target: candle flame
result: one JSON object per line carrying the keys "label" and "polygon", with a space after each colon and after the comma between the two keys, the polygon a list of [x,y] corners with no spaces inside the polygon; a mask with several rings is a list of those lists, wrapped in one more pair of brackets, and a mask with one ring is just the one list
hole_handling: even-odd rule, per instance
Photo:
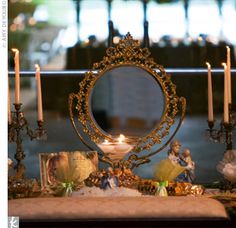
{"label": "candle flame", "polygon": [[118,142],[121,143],[125,140],[125,136],[122,134],[121,133],[118,139]]}
{"label": "candle flame", "polygon": [[229,46],[226,46],[226,49],[229,50],[230,50]]}
{"label": "candle flame", "polygon": [[206,62],[207,67],[210,68],[211,66],[209,62]]}
{"label": "candle flame", "polygon": [[222,65],[225,69],[227,66],[228,65],[224,62],[223,61]]}
{"label": "candle flame", "polygon": [[40,68],[38,64],[35,64],[35,66],[36,70],[40,70]]}
{"label": "candle flame", "polygon": [[19,53],[19,50],[15,48],[10,49],[15,53]]}
{"label": "candle flame", "polygon": [[103,144],[109,144],[109,142],[106,138],[105,141],[104,140]]}

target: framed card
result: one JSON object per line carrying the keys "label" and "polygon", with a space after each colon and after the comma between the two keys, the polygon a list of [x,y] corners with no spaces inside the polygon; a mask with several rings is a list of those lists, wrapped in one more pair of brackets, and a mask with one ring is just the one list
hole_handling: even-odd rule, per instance
{"label": "framed card", "polygon": [[63,183],[71,183],[69,182],[77,183],[81,183],[94,171],[98,170],[98,155],[96,151],[80,151],[67,152],[63,152],[51,153],[39,153],[40,171],[41,185],[43,189],[46,186],[51,186]]}

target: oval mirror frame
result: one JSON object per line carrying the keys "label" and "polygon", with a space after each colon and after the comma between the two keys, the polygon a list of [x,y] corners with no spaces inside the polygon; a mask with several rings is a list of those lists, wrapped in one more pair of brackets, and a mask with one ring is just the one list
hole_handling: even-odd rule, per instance
{"label": "oval mirror frame", "polygon": [[[139,40],[134,40],[132,36],[128,33],[124,38],[120,40],[117,46],[108,48],[101,62],[94,63],[92,70],[85,73],[85,78],[79,83],[80,91],[76,94],[72,93],[69,97],[69,111],[72,124],[77,134],[85,145],[87,145],[90,149],[94,149],[86,142],[80,133],[74,121],[73,104],[74,104],[77,111],[77,119],[82,125],[83,131],[94,143],[98,143],[105,139],[110,140],[114,139],[112,136],[104,132],[97,124],[91,112],[90,101],[93,89],[97,81],[107,72],[115,68],[123,66],[133,66],[141,68],[147,72],[157,81],[163,92],[164,100],[164,109],[160,122],[148,134],[143,137],[139,137],[132,151],[138,153],[144,150],[150,150],[155,144],[161,144],[163,138],[169,136],[168,140],[156,151],[150,153],[146,156],[139,158],[134,154],[129,157],[128,161],[141,159],[140,165],[148,161],[147,157],[149,157],[159,152],[169,144],[169,143],[174,137],[180,127],[185,115],[186,107],[186,102],[185,98],[176,96],[176,87],[171,80],[171,77],[165,71],[163,67],[155,62],[150,56],[150,51],[146,48],[141,48]],[[169,134],[171,127],[175,124],[177,116],[180,112],[180,119],[173,133]],[[76,98],[76,103],[73,103]]]}

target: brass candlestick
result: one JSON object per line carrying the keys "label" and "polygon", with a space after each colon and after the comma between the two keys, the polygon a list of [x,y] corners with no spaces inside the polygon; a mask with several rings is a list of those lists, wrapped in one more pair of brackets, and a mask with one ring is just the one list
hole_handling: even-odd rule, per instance
{"label": "brass candlestick", "polygon": [[16,175],[17,179],[19,179],[23,177],[25,168],[23,164],[21,164],[21,162],[25,157],[24,151],[22,145],[22,140],[23,142],[22,135],[23,131],[26,130],[26,134],[30,137],[31,140],[35,139],[40,140],[46,139],[47,137],[47,133],[45,129],[43,127],[43,121],[37,121],[38,127],[35,131],[31,130],[27,121],[24,115],[23,111],[21,111],[21,107],[22,105],[21,103],[19,104],[14,104],[15,109],[16,110],[11,112],[12,116],[12,121],[8,125],[8,141],[11,142],[15,142],[16,144],[16,152],[14,158],[16,159],[17,163],[15,167],[16,171]]}
{"label": "brass candlestick", "polygon": [[226,150],[232,150],[233,148],[233,131],[236,125],[236,113],[232,111],[231,106],[230,104],[229,107],[229,121],[228,123],[224,123],[223,120],[220,125],[220,130],[214,129],[214,121],[208,121],[209,130],[208,128],[207,130],[209,138],[213,140],[214,142],[225,143],[226,145]]}

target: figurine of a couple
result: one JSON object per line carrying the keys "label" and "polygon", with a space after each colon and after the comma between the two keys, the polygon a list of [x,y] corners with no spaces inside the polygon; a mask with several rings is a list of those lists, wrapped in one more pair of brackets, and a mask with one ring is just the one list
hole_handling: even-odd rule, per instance
{"label": "figurine of a couple", "polygon": [[177,140],[175,140],[171,142],[169,151],[168,152],[168,157],[174,164],[178,164],[184,167],[185,169],[186,170],[175,179],[178,182],[188,182],[192,183],[194,181],[195,177],[195,172],[194,174],[195,168],[195,163],[196,162],[192,161],[190,150],[187,148],[185,148],[182,154],[180,154],[180,150],[181,146],[180,142]]}
{"label": "figurine of a couple", "polygon": [[108,189],[112,189],[116,187],[118,187],[119,182],[118,179],[118,178],[114,173],[113,169],[110,166],[107,170],[107,172],[102,176],[101,181],[101,188],[105,190]]}

